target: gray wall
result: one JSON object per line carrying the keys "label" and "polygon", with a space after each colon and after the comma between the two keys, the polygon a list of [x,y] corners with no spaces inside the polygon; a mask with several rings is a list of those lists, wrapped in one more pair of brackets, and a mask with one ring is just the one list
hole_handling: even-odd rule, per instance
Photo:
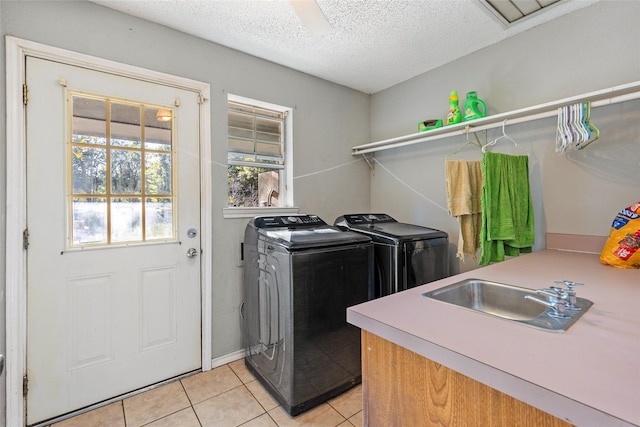
{"label": "gray wall", "polygon": [[[227,201],[226,178],[226,96],[230,93],[294,108],[294,203],[302,212],[313,213],[330,222],[346,211],[366,211],[369,206],[369,168],[362,160],[354,159],[350,154],[351,146],[369,141],[369,96],[218,45],[87,2],[13,2],[1,1],[0,6],[2,35],[10,35],[78,52],[209,83],[211,87],[212,176],[214,248],[209,260],[213,266],[213,358],[241,350],[239,315],[241,296],[240,242],[248,219],[223,219],[222,211]],[[1,275],[3,283],[0,290],[4,291],[5,195],[5,172],[0,175],[0,199],[3,225],[0,233]],[[5,165],[5,105],[0,105],[0,142],[0,164]],[[0,73],[0,92],[5,90],[5,56],[3,39]]]}
{"label": "gray wall", "polygon": [[[430,118],[445,118],[449,91],[458,90],[462,108],[466,92],[474,90],[487,102],[489,114],[500,113],[640,80],[640,29],[637,24],[640,17],[640,2],[609,1],[598,3],[538,27],[373,95],[371,103],[372,141],[418,132],[417,122]],[[550,118],[506,127],[507,134],[516,140],[530,156],[530,178],[535,208],[537,249],[545,246],[544,237],[546,232],[605,236],[617,211],[640,199],[640,123],[640,100],[592,110],[592,120],[601,130],[601,139],[583,150],[560,156],[554,152],[556,119]],[[375,211],[385,211],[400,220],[439,228],[449,232],[452,243],[458,243],[457,221],[447,214],[444,175],[445,157],[466,141],[465,137],[458,136],[376,153],[376,171],[372,179],[371,208]],[[481,155],[479,148],[468,147],[451,159],[479,159]],[[454,257],[453,269],[464,271],[477,267],[477,262],[469,257],[460,267]],[[511,149],[506,142],[500,142],[493,151],[520,153]],[[501,130],[490,130],[487,137],[490,142],[501,134]]]}

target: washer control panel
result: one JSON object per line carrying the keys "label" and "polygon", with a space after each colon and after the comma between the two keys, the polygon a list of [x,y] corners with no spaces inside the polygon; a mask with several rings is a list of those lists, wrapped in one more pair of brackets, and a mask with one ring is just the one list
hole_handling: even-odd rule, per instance
{"label": "washer control panel", "polygon": [[348,214],[343,216],[344,219],[347,224],[353,226],[371,224],[379,223],[398,222],[393,218],[386,214]]}
{"label": "washer control panel", "polygon": [[315,227],[328,225],[321,219],[317,215],[297,214],[299,215],[277,216],[263,216],[254,218],[254,223],[255,227],[260,228],[294,227]]}

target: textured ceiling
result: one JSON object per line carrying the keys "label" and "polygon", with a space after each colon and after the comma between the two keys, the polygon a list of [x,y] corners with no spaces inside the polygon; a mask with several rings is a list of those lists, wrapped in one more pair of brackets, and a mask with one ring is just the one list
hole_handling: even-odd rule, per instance
{"label": "textured ceiling", "polygon": [[507,27],[492,14],[480,0],[316,0],[332,29],[322,35],[315,34],[305,27],[288,0],[90,0],[94,3],[138,17],[358,90],[367,93],[375,93],[540,24],[601,0],[564,0],[535,15],[526,18]]}

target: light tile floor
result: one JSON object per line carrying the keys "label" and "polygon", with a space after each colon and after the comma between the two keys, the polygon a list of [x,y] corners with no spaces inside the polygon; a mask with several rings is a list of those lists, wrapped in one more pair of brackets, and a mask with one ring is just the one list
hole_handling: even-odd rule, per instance
{"label": "light tile floor", "polygon": [[199,373],[77,416],[52,425],[51,427],[138,427],[142,426],[155,427],[238,427],[269,427],[278,426],[285,427],[304,426],[327,427],[343,427],[362,426],[362,390],[360,384],[341,395],[295,417],[290,417],[246,368],[242,359],[206,372]]}

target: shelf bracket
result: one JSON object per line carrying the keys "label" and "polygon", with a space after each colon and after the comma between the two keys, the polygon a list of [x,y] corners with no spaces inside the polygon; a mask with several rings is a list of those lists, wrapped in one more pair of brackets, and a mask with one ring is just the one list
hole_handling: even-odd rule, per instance
{"label": "shelf bracket", "polygon": [[[467,139],[467,143],[470,144],[476,145],[480,148],[482,148],[487,142],[487,133],[486,129],[484,130],[473,130],[470,125],[466,125],[464,129],[464,135],[465,133]],[[484,133],[484,144],[482,144],[479,138],[477,133],[483,131]],[[469,138],[469,134],[470,132],[474,135],[476,142],[471,141]]]}
{"label": "shelf bracket", "polygon": [[366,154],[362,154],[362,156],[365,161],[368,165],[371,171],[371,175],[375,175],[375,164],[369,159],[371,159],[375,156],[371,155],[369,158]]}
{"label": "shelf bracket", "polygon": [[[474,131],[473,133],[477,143],[478,147],[481,148],[485,145],[487,144],[487,131],[485,128],[484,130],[478,131]],[[484,134],[484,144],[482,143],[478,137],[478,132],[483,132]]]}

